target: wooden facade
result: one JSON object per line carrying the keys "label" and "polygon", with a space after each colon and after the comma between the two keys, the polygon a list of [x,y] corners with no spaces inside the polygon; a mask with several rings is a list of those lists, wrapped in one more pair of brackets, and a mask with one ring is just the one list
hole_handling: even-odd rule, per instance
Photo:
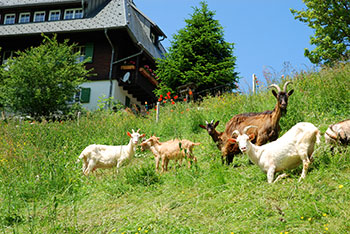
{"label": "wooden facade", "polygon": [[[158,41],[154,42],[154,34],[158,37],[165,36],[155,24],[148,21],[149,31],[141,34],[150,38],[137,38],[142,27],[137,28],[136,26],[145,22],[135,22],[139,19],[147,19],[136,8],[131,0],[119,0],[111,1],[101,0],[97,3],[93,1],[47,1],[48,4],[44,4],[46,0],[42,0],[43,4],[32,5],[28,6],[24,5],[7,7],[5,6],[0,7],[0,31],[9,27],[13,27],[21,33],[14,33],[8,29],[8,33],[0,34],[1,57],[0,61],[4,61],[5,52],[23,50],[32,46],[37,46],[43,41],[41,34],[34,30],[41,31],[46,35],[56,34],[59,41],[67,39],[71,42],[83,47],[88,50],[92,60],[86,64],[87,69],[93,68],[93,76],[87,78],[93,82],[96,81],[116,80],[119,86],[123,88],[130,96],[136,100],[138,105],[143,105],[146,101],[150,104],[156,102],[157,100],[153,92],[158,84],[149,70],[155,69],[155,59],[163,54],[166,51]],[[125,21],[125,25],[114,25],[102,28],[98,24],[97,19],[104,19],[99,15],[105,7],[110,7],[114,3],[117,10],[121,9],[124,3],[125,15],[133,13],[134,18],[129,18],[129,21],[134,22],[134,28],[130,28],[130,22]],[[84,18],[80,19],[64,20],[64,13],[66,9],[74,9],[82,8],[82,3],[86,9],[84,11],[84,17],[91,22],[99,26],[80,29],[78,21],[84,24]],[[45,13],[45,22],[35,23],[33,20],[34,13],[39,11]],[[49,18],[50,12],[54,10],[60,10],[61,14],[60,19],[55,22],[50,22]],[[32,20],[28,23],[19,23],[20,14],[24,12],[29,12]],[[6,14],[16,14],[15,23],[11,25],[4,25]],[[122,66],[133,64],[135,69],[123,69]],[[52,28],[58,28],[52,31],[49,24],[53,24]],[[149,68],[145,74],[144,67]],[[119,11],[113,14],[121,14]],[[20,27],[24,28],[22,33]],[[119,100],[124,104],[124,100]],[[88,11],[89,7],[93,10]],[[108,14],[105,19],[108,20]],[[41,26],[43,30],[39,30]]]}

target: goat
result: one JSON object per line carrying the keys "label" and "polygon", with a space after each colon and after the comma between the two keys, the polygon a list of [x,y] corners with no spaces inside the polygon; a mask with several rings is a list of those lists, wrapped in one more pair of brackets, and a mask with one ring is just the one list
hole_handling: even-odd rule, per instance
{"label": "goat", "polygon": [[130,138],[128,145],[111,146],[109,145],[99,145],[93,144],[86,147],[82,152],[79,157],[78,161],[83,159],[83,173],[87,176],[90,172],[94,171],[98,168],[111,168],[116,165],[117,169],[116,170],[118,174],[118,170],[121,165],[131,160],[136,150],[136,147],[140,138],[144,138],[145,134],[139,134],[140,129],[135,132],[132,128],[132,135],[129,131],[127,134]]}
{"label": "goat", "polygon": [[[274,179],[274,173],[288,169],[292,169],[303,163],[303,169],[299,182],[305,178],[309,166],[313,160],[312,155],[314,151],[314,145],[320,143],[320,131],[313,124],[306,122],[302,122],[295,125],[281,137],[275,141],[269,143],[261,146],[257,146],[250,142],[254,137],[254,133],[248,136],[247,133],[248,129],[253,128],[258,128],[255,126],[246,126],[243,130],[241,135],[237,129],[232,133],[237,135],[237,139],[230,138],[229,141],[234,142],[238,142],[240,150],[248,155],[248,156],[252,162],[260,167],[267,175],[268,183],[272,183]],[[274,183],[288,175],[282,174],[277,177]]]}
{"label": "goat", "polygon": [[142,142],[140,145],[143,150],[147,149],[151,150],[155,157],[156,165],[156,170],[159,171],[159,160],[162,159],[162,172],[167,171],[168,169],[168,164],[169,160],[179,161],[181,166],[182,160],[186,155],[189,160],[188,167],[192,166],[190,160],[197,161],[196,157],[192,154],[193,147],[201,143],[195,143],[185,139],[181,140],[175,139],[165,142],[159,142],[159,138],[155,136],[151,136],[150,138]]}
{"label": "goat", "polygon": [[[209,124],[206,120],[206,124],[205,126],[201,124],[199,126],[204,129],[206,129],[208,133],[216,144],[218,149],[221,151],[223,147],[224,142],[226,142],[229,137],[227,137],[227,135],[222,132],[217,131],[216,129],[217,125],[218,127],[219,121],[215,122],[215,125],[213,119]],[[237,144],[233,144],[232,147],[235,152],[238,151],[239,151],[238,145]],[[224,155],[225,155],[223,152],[221,156],[222,164],[224,164],[225,159]],[[227,164],[229,164],[228,161]],[[227,158],[226,159],[227,161]]]}
{"label": "goat", "polygon": [[350,119],[336,123],[336,124],[329,125],[329,126],[324,135],[325,139],[325,142],[329,144],[335,144],[339,143],[346,146],[347,145],[350,143]]}
{"label": "goat", "polygon": [[251,141],[259,146],[264,144],[269,141],[273,141],[277,139],[280,131],[279,121],[282,115],[287,112],[288,99],[292,95],[294,91],[293,89],[287,92],[287,85],[293,82],[287,81],[283,87],[283,92],[277,84],[271,84],[268,88],[276,88],[278,93],[274,90],[272,90],[272,94],[274,95],[277,100],[275,107],[272,111],[266,111],[259,113],[246,113],[240,114],[233,116],[229,122],[227,122],[222,138],[223,138],[223,146],[221,149],[224,159],[225,157],[228,164],[229,164],[233,161],[234,155],[240,153],[239,148],[233,144],[231,142],[227,141],[235,130],[242,131],[246,126],[253,125],[258,128],[249,130],[249,134],[254,133],[255,138]]}

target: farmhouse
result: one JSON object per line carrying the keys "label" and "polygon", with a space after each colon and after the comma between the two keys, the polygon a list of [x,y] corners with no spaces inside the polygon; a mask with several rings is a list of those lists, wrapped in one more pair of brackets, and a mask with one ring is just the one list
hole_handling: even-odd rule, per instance
{"label": "farmhouse", "polygon": [[23,50],[31,46],[38,46],[42,40],[42,32],[46,35],[56,34],[59,41],[67,39],[71,42],[77,44],[76,50],[80,52],[82,60],[89,57],[89,62],[85,65],[89,69],[93,68],[94,76],[88,77],[89,82],[83,83],[81,89],[75,100],[80,102],[89,110],[97,109],[98,99],[112,97],[127,106],[136,105],[140,107],[146,102],[153,103],[157,100],[152,91],[159,85],[152,72],[155,67],[155,60],[162,57],[166,51],[160,42],[167,37],[161,29],[138,9],[132,0],[2,0],[0,6],[0,63],[4,63],[19,50]]}

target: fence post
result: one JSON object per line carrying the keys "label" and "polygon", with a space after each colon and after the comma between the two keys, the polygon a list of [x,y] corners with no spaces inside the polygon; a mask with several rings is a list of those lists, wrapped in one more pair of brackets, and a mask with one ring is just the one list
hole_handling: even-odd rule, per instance
{"label": "fence post", "polygon": [[81,113],[80,110],[77,114],[77,124],[79,127],[79,122]]}
{"label": "fence post", "polygon": [[157,102],[157,106],[156,117],[156,123],[158,123],[159,119],[159,112],[160,102]]}
{"label": "fence post", "polygon": [[256,92],[256,75],[254,74],[252,74],[252,91],[254,95]]}

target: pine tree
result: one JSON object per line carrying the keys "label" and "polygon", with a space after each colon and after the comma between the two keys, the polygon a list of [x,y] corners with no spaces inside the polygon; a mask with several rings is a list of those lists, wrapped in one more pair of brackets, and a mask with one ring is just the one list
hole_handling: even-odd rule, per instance
{"label": "pine tree", "polygon": [[237,88],[236,83],[238,80],[238,74],[234,71],[236,58],[233,54],[234,43],[225,42],[223,29],[217,20],[214,19],[215,13],[209,10],[206,2],[200,2],[200,8],[194,7],[194,12],[189,19],[185,20],[186,24],[185,28],[181,29],[174,36],[169,51],[163,59],[158,60],[158,64],[156,72],[158,78],[161,82],[157,91],[157,95],[164,94],[169,91],[174,92],[178,86],[193,83],[197,86],[196,91],[199,91],[218,86],[224,85],[231,90]]}

